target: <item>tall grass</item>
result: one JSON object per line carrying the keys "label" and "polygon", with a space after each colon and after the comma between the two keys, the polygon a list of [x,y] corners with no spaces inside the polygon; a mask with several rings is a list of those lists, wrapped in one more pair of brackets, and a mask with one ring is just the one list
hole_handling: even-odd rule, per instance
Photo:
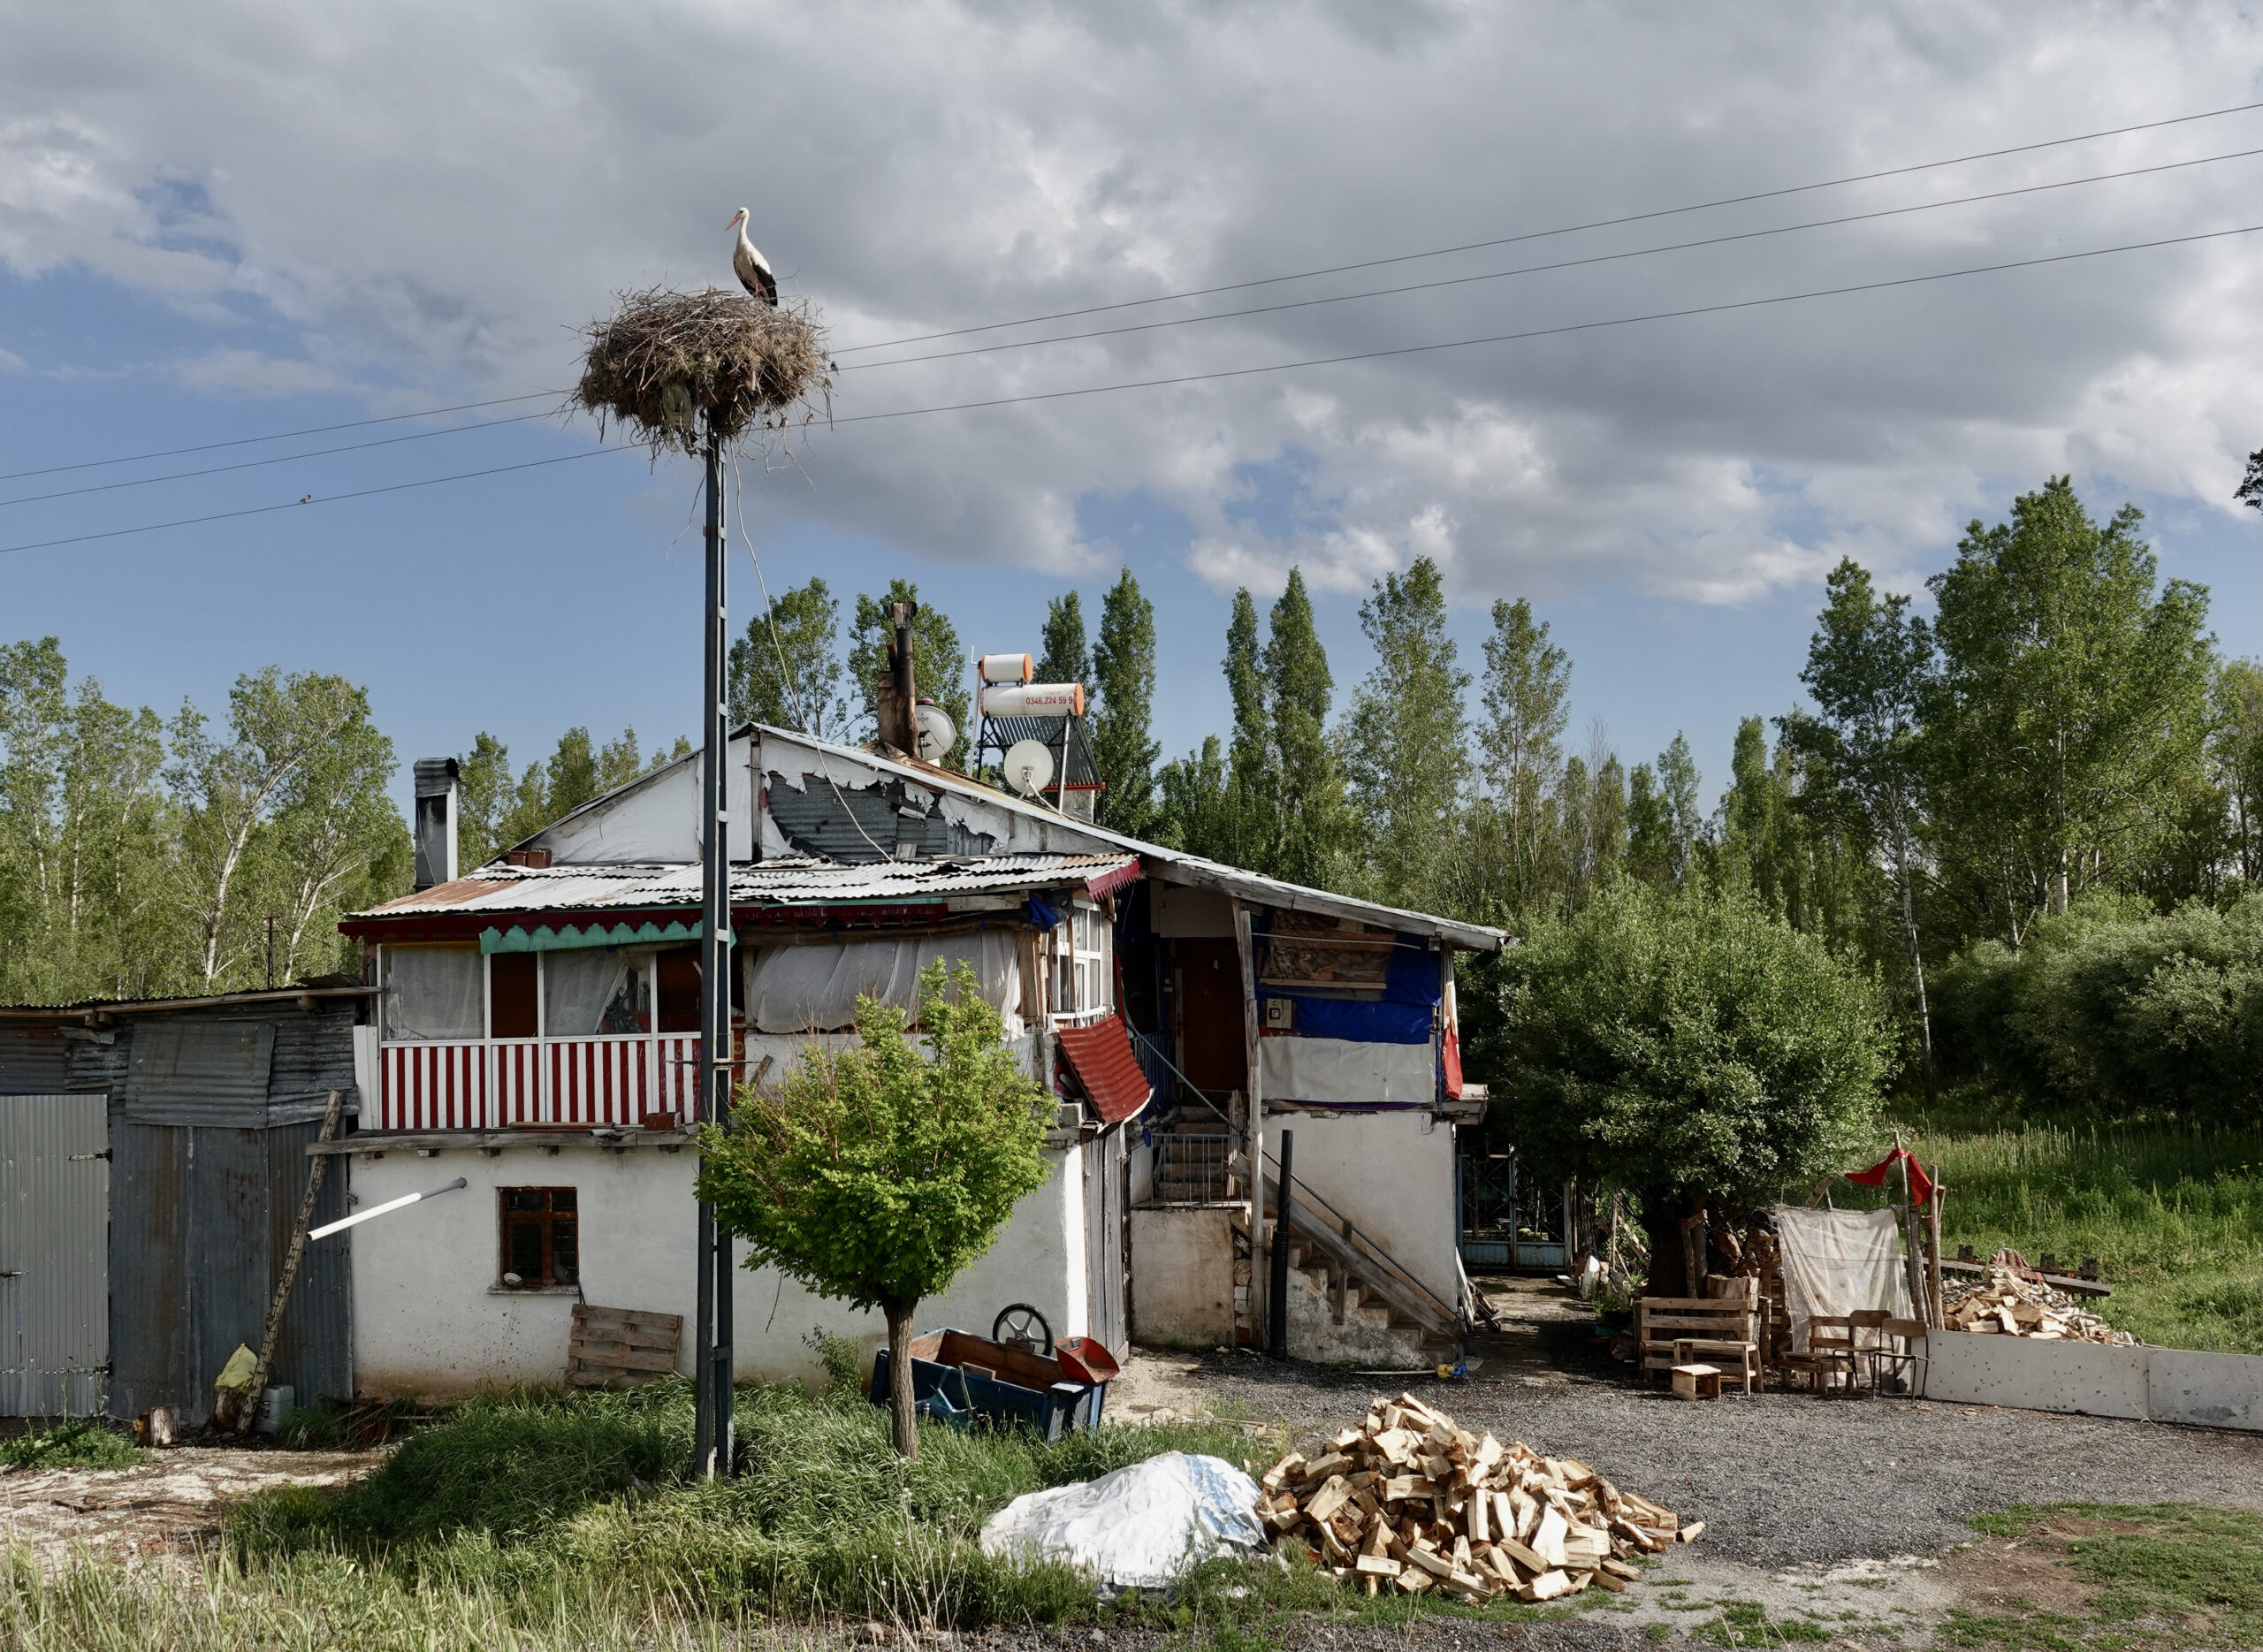
{"label": "tall grass", "polygon": [[1945,1245],[1970,1245],[1983,1259],[2002,1246],[2018,1249],[2031,1261],[2047,1251],[2069,1268],[2095,1255],[2114,1295],[2093,1306],[2109,1322],[2157,1344],[2263,1355],[2263,1131],[2167,1126],[2073,1128],[2047,1124],[1972,1129],[1920,1122],[1904,1139],[1928,1168],[1937,1164],[1947,1191],[1943,1207]]}

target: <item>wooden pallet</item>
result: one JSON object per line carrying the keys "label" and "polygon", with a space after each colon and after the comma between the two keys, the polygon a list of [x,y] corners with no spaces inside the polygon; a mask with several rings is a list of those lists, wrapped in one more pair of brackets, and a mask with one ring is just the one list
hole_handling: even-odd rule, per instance
{"label": "wooden pallet", "polygon": [[682,1328],[682,1315],[575,1304],[566,1381],[571,1386],[630,1388],[677,1370]]}

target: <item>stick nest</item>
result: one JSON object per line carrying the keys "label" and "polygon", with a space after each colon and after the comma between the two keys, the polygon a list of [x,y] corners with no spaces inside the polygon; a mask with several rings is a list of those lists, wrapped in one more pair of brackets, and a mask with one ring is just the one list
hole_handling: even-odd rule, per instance
{"label": "stick nest", "polygon": [[589,327],[583,371],[570,402],[598,417],[601,430],[609,417],[631,429],[658,454],[667,448],[695,455],[711,429],[728,445],[830,419],[833,380],[824,332],[805,300],[773,307],[740,293],[713,286],[691,293],[655,287],[620,294],[616,314]]}

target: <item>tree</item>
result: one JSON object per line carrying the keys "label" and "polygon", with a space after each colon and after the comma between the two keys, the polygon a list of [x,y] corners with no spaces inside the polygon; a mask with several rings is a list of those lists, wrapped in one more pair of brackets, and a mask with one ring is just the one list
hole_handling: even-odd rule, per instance
{"label": "tree", "polygon": [[1761,1203],[1857,1159],[1868,1147],[1881,1086],[1891,1073],[1893,1040],[1871,981],[1822,945],[1765,911],[1745,888],[1703,887],[1680,895],[1624,879],[1602,889],[1583,913],[1540,924],[1503,957],[1499,1043],[1472,1056],[1490,1076],[1522,1157],[1551,1174],[1634,1191],[1651,1236],[1652,1286],[1656,1294],[1684,1295],[1680,1216],[1700,1199]]}
{"label": "tree", "polygon": [[1099,823],[1112,830],[1139,838],[1151,832],[1156,818],[1154,765],[1161,747],[1149,737],[1155,672],[1154,611],[1127,566],[1107,593],[1091,673],[1099,704],[1091,721],[1090,745],[1105,789],[1100,796]]}
{"label": "tree", "polygon": [[[307,672],[286,676],[271,666],[259,674],[240,675],[230,693],[227,739],[216,739],[203,714],[187,702],[174,721],[172,781],[185,809],[183,866],[187,902],[199,930],[198,978],[205,990],[213,990],[257,948],[255,916],[244,910],[242,882],[262,831],[287,805],[298,809],[290,829],[304,831],[331,811],[356,810],[359,799],[307,795],[309,771],[329,775],[333,752],[346,747],[368,756],[369,712],[365,691],[339,677]],[[381,754],[386,773],[392,766],[389,742]]]}
{"label": "tree", "polygon": [[1928,1098],[1935,1092],[1936,1069],[1917,908],[1922,864],[1918,846],[1922,796],[1921,721],[1935,671],[1933,639],[1923,620],[1910,617],[1907,596],[1877,594],[1867,569],[1846,557],[1827,578],[1827,597],[1801,679],[1817,707],[1815,716],[1797,712],[1778,720],[1781,736],[1811,767],[1816,783],[1807,791],[1809,818],[1855,818],[1869,842],[1880,846],[1890,868],[1900,928],[1906,952],[1923,1075]]}
{"label": "tree", "polygon": [[485,864],[515,841],[503,836],[504,826],[514,801],[514,788],[507,746],[484,729],[476,735],[472,750],[458,757],[457,826],[460,866],[467,870]]}
{"label": "tree", "polygon": [[1041,654],[1036,667],[1037,681],[1053,683],[1086,683],[1091,679],[1092,665],[1079,593],[1072,590],[1062,596],[1048,599],[1047,616],[1040,633]]}
{"label": "tree", "polygon": [[1681,887],[1688,875],[1697,850],[1701,825],[1697,804],[1700,779],[1684,735],[1679,731],[1655,764],[1639,763],[1628,776],[1627,869],[1635,877],[1658,887]]}
{"label": "tree", "polygon": [[2251,888],[2263,887],[2263,669],[2250,660],[2226,662],[2218,674],[2214,693],[2215,704],[2210,756],[2217,783],[2225,795],[2227,845],[2237,876]]}
{"label": "tree", "polygon": [[1000,1225],[1048,1176],[1043,1144],[1053,1110],[1044,1092],[1015,1064],[997,1009],[982,999],[972,970],[963,963],[949,976],[939,959],[920,974],[919,1017],[926,1058],[910,1041],[903,1010],[860,997],[855,1009],[861,1046],[835,1051],[811,1043],[773,1094],[742,1086],[728,1131],[703,1128],[699,1198],[712,1202],[720,1225],[748,1242],[747,1268],[775,1266],[819,1295],[882,1311],[888,1324],[895,1445],[907,1459],[918,1457],[910,1348],[915,1308],[987,1250]]}
{"label": "tree", "polygon": [[1261,870],[1276,838],[1276,778],[1255,605],[1247,589],[1238,589],[1231,602],[1225,656],[1222,661],[1233,711],[1233,727],[1226,756],[1224,806],[1218,820],[1224,830],[1208,853],[1225,863]]}
{"label": "tree", "polygon": [[731,719],[797,729],[821,739],[843,740],[855,712],[851,698],[843,689],[839,645],[840,606],[822,578],[813,577],[804,585],[784,590],[766,610],[751,618],[744,636],[732,643],[728,661],[728,691]]}
{"label": "tree", "polygon": [[1535,623],[1528,600],[1493,604],[1493,631],[1484,642],[1484,726],[1481,732],[1482,767],[1490,785],[1493,806],[1498,812],[1511,887],[1507,910],[1520,910],[1537,896],[1543,884],[1546,855],[1545,801],[1562,773],[1560,738],[1566,722],[1571,667],[1566,651],[1550,643],[1548,624]]}
{"label": "tree", "polygon": [[1156,777],[1159,801],[1154,842],[1230,864],[1235,829],[1230,816],[1231,800],[1227,767],[1219,737],[1212,734],[1193,751],[1164,765]]}
{"label": "tree", "polygon": [[1269,719],[1272,838],[1259,869],[1290,881],[1326,887],[1340,878],[1340,863],[1350,836],[1342,771],[1325,727],[1332,700],[1333,681],[1300,568],[1292,567],[1282,594],[1269,611],[1268,637],[1261,657],[1263,691]]}
{"label": "tree", "polygon": [[2182,794],[2201,763],[2211,662],[2205,590],[2181,580],[2156,588],[2157,559],[2137,535],[2143,514],[2128,505],[2103,527],[2091,520],[2064,476],[2015,500],[2010,523],[1971,523],[1950,568],[1928,582],[1939,602],[1935,630],[1943,662],[1925,705],[1929,815],[1946,878],[1975,918],[2015,944],[2036,910],[2063,913],[2080,889],[2124,883],[2168,824],[2158,802]]}
{"label": "tree", "polygon": [[[921,604],[912,623],[913,672],[918,694],[934,702],[949,715],[960,733],[962,748],[967,748],[971,702],[966,685],[966,656],[951,619],[939,608]],[[875,716],[877,688],[885,674],[888,651],[894,636],[888,609],[894,601],[918,603],[917,584],[895,578],[883,597],[860,594],[856,599],[849,656],[850,687],[863,718]]]}
{"label": "tree", "polygon": [[1464,700],[1471,677],[1458,668],[1458,648],[1445,632],[1446,608],[1441,573],[1433,559],[1420,556],[1405,573],[1378,579],[1360,611],[1362,629],[1375,652],[1375,665],[1354,694],[1341,742],[1351,796],[1365,820],[1369,882],[1379,900],[1416,908],[1434,904],[1445,879],[1469,765]]}

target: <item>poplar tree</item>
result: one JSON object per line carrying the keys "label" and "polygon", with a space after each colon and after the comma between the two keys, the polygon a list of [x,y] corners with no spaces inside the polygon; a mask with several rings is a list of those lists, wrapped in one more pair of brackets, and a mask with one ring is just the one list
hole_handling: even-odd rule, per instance
{"label": "poplar tree", "polygon": [[1233,728],[1226,757],[1223,834],[1205,853],[1234,864],[1261,870],[1276,836],[1275,776],[1255,605],[1246,588],[1237,589],[1231,605],[1225,655],[1222,662],[1233,710]]}
{"label": "poplar tree", "polygon": [[1470,768],[1464,696],[1472,680],[1458,667],[1458,647],[1448,635],[1442,575],[1434,560],[1421,556],[1404,573],[1377,580],[1360,610],[1361,627],[1376,655],[1375,666],[1356,690],[1345,720],[1343,745],[1352,798],[1364,818],[1368,882],[1380,900],[1417,909],[1436,903],[1455,841],[1453,830]]}
{"label": "poplar tree", "polygon": [[1261,656],[1264,693],[1269,704],[1274,836],[1261,870],[1291,881],[1324,887],[1338,879],[1349,830],[1342,773],[1325,727],[1332,702],[1333,678],[1315,626],[1313,607],[1299,568],[1292,567],[1282,594],[1269,611],[1268,636]]}
{"label": "poplar tree", "polygon": [[1127,566],[1105,596],[1098,640],[1091,670],[1099,704],[1091,721],[1090,748],[1105,788],[1100,796],[1099,824],[1128,835],[1143,838],[1154,828],[1157,814],[1154,766],[1161,748],[1149,736],[1155,672],[1154,611]]}
{"label": "poplar tree", "polygon": [[1049,683],[1086,683],[1092,676],[1092,663],[1079,594],[1073,590],[1048,600],[1047,616],[1040,633],[1041,654],[1035,668],[1037,681]]}
{"label": "poplar tree", "polygon": [[1562,774],[1561,735],[1566,721],[1571,666],[1567,652],[1549,642],[1549,625],[1535,621],[1528,601],[1496,601],[1492,610],[1493,630],[1483,644],[1485,660],[1482,767],[1488,780],[1503,847],[1509,910],[1521,910],[1538,897],[1546,882],[1546,799]]}

